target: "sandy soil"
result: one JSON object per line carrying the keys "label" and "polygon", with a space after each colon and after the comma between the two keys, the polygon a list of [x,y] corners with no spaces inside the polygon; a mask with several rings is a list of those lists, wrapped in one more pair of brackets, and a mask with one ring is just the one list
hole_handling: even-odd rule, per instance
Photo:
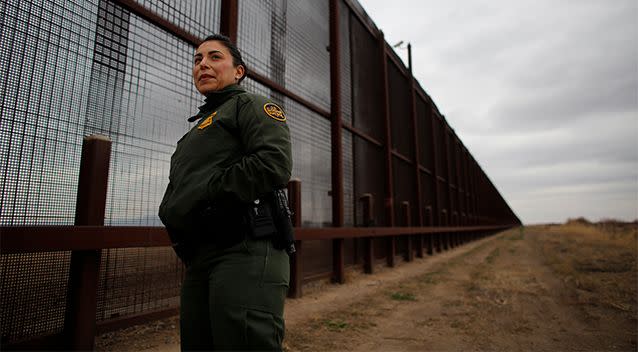
{"label": "sandy soil", "polygon": [[[336,285],[320,282],[305,287],[304,298],[288,301],[286,307],[287,336],[284,345],[287,351],[345,350],[358,351],[445,351],[501,350],[552,351],[561,350],[636,351],[637,318],[636,311],[636,231],[624,236],[607,236],[601,243],[599,232],[582,235],[582,230],[570,228],[571,232],[559,227],[537,226],[524,231],[512,230],[441,253],[407,263],[401,262],[393,269],[378,265],[374,275],[365,275],[352,269],[348,274],[348,284]],[[177,318],[165,320],[100,336],[96,342],[97,351],[119,350],[179,351]]]}

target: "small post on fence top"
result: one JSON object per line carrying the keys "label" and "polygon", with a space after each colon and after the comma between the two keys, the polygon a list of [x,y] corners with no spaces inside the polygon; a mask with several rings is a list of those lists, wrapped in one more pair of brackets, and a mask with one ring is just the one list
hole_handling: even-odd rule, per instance
{"label": "small post on fence top", "polygon": [[[458,238],[458,234],[457,232],[453,232],[452,235],[452,247],[457,247],[459,244]],[[458,217],[458,214],[455,210],[452,214],[452,217],[451,226],[456,226],[458,225],[457,221]]]}
{"label": "small post on fence top", "polygon": [[[302,241],[296,239],[295,244],[296,252],[290,256],[290,285],[288,293],[288,298],[298,298],[302,296],[302,289],[303,271],[301,257],[303,252]],[[301,181],[297,179],[293,179],[289,181],[287,188],[290,208],[293,213],[292,218],[292,223],[294,228],[301,228]]]}
{"label": "small post on fence top", "polygon": [[[449,234],[448,232],[444,232],[443,234],[442,232],[443,249],[445,250],[449,250],[450,248],[450,241]],[[448,216],[447,209],[443,209],[441,212],[441,218],[442,218],[440,222],[441,226],[447,227],[449,225],[448,220]]]}
{"label": "small post on fence top", "polygon": [[[97,292],[101,250],[84,250],[82,251],[72,251],[69,275],[69,280],[63,334],[66,345],[64,348],[70,350],[93,350],[96,328]],[[84,138],[83,142],[76,205],[75,225],[79,226],[86,225],[104,225],[111,146],[111,141],[107,136],[93,135]]]}
{"label": "small post on fence top", "polygon": [[[424,235],[420,233],[421,234],[414,235],[412,238],[416,240],[416,246],[415,250],[416,252],[416,256],[419,258],[423,258],[424,254],[424,249],[423,251],[424,243]],[[421,225],[419,226],[423,226],[423,221],[421,218]]]}
{"label": "small post on fence top", "polygon": [[[440,253],[441,252],[443,251],[443,245],[444,233],[436,233],[434,239],[435,239],[435,243],[436,251]],[[442,217],[438,215],[438,222],[437,226],[440,227],[444,226],[442,222]],[[433,211],[433,215],[432,220],[435,220],[434,216],[436,216]]]}
{"label": "small post on fence top", "polygon": [[387,252],[386,262],[388,267],[393,267],[395,266],[396,244],[396,237],[394,236],[387,236],[386,239],[386,254]]}
{"label": "small post on fence top", "polygon": [[[411,224],[410,203],[407,201],[403,201],[402,204],[403,219],[404,225],[408,227],[412,225]],[[412,235],[406,235],[405,237],[407,242],[406,245],[406,252],[404,256],[404,259],[409,262],[412,261],[414,256],[412,242]]]}
{"label": "small post on fence top", "polygon": [[[452,232],[446,232],[447,244],[448,249],[452,249],[453,247],[453,243]],[[445,226],[447,227],[451,227],[452,225],[451,220],[452,216],[451,212],[446,212],[445,215]]]}
{"label": "small post on fence top", "polygon": [[[434,234],[428,234],[426,243],[427,245],[427,254],[429,255],[433,255],[434,253]],[[426,222],[426,226],[433,226],[432,210],[432,206],[427,206],[426,209],[426,216],[425,220]]]}
{"label": "small post on fence top", "polygon": [[416,256],[419,258],[423,258],[424,254],[423,247],[423,234],[416,234],[414,238],[416,241],[416,249],[415,247],[416,252]]}
{"label": "small post on fence top", "polygon": [[[369,193],[365,193],[360,199],[363,204],[363,222],[362,226],[367,227],[374,226],[374,200],[373,195]],[[374,259],[372,237],[366,237],[363,239],[364,257],[364,273],[369,274],[373,274],[373,269]]]}
{"label": "small post on fence top", "polygon": [[[461,225],[463,226],[467,226],[467,220],[466,215],[463,211],[461,214]],[[465,244],[467,241],[467,233],[465,232],[464,231],[461,235],[461,244]]]}

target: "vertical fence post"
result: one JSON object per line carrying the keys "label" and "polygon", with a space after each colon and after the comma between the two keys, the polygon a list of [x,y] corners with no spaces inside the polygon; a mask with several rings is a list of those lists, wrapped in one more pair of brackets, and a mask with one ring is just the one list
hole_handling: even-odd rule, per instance
{"label": "vertical fence post", "polygon": [[237,42],[238,13],[238,0],[221,0],[220,27],[220,33],[229,37],[232,42],[236,44]]}
{"label": "vertical fence post", "polygon": [[[462,196],[462,186],[460,178],[460,169],[459,160],[460,156],[459,149],[459,141],[458,137],[452,129],[452,140],[451,142],[452,146],[451,150],[453,157],[454,172],[451,176],[454,180],[456,186],[454,195],[455,199],[455,207],[453,213],[453,220],[452,222],[453,226],[460,226],[459,220],[462,209],[461,194]],[[454,236],[454,246],[456,247],[461,244],[461,233],[455,231]]]}
{"label": "vertical fence post", "polygon": [[[408,227],[411,226],[412,221],[411,218],[411,210],[409,201],[403,201],[401,205],[402,205],[403,220],[404,226]],[[404,259],[409,262],[412,261],[414,257],[412,241],[412,235],[406,235],[405,237],[407,241],[406,248],[406,252],[404,256]]]}
{"label": "vertical fence post", "polygon": [[[382,71],[382,97],[381,95],[383,109],[385,140],[384,148],[385,156],[385,166],[386,176],[385,193],[386,226],[393,227],[395,223],[394,208],[393,176],[392,159],[392,146],[391,133],[390,110],[387,65],[387,58],[386,45],[383,32],[379,31],[378,41]],[[386,258],[388,266],[393,267],[395,264],[396,243],[395,236],[387,236]]]}
{"label": "vertical fence post", "polygon": [[[468,150],[467,161],[467,174],[468,182],[470,193],[468,203],[468,213],[469,211],[468,217],[469,225],[473,226],[476,225],[476,215],[474,207],[474,201],[475,193],[473,171],[474,169],[471,156]],[[469,236],[469,241],[474,240],[475,232],[472,232],[468,234]]]}
{"label": "vertical fence post", "polygon": [[[468,191],[467,200],[467,225],[474,225],[474,211],[472,208],[472,200],[474,197],[474,188],[472,185],[472,164],[470,161],[470,152],[465,148],[465,172],[467,180],[467,187]],[[472,235],[471,232],[468,236],[468,240],[471,240]]]}
{"label": "vertical fence post", "polygon": [[[443,157],[445,158],[445,175],[447,192],[446,193],[446,201],[447,207],[444,216],[444,223],[446,227],[451,225],[451,218],[453,209],[452,194],[452,181],[450,148],[450,127],[447,123],[445,118],[443,115],[443,123],[442,127],[443,131],[444,149]],[[453,232],[445,232],[445,249],[447,250],[453,248],[453,240],[452,242]]]}
{"label": "vertical fence post", "polygon": [[[302,241],[297,239],[295,242],[296,252],[290,256],[290,285],[288,293],[288,298],[298,298],[302,296],[303,267],[302,266],[301,257],[303,252]],[[292,218],[293,227],[297,228],[301,228],[301,218],[302,214],[301,201],[301,181],[297,179],[291,179],[287,186],[289,202],[289,206],[293,213]]]}
{"label": "vertical fence post", "polygon": [[[80,251],[72,251],[71,256],[68,291],[63,335],[68,350],[93,350],[96,331],[96,320],[97,292],[101,250],[84,250]],[[93,135],[84,138],[83,143],[76,205],[75,226],[94,225],[99,226],[104,225],[110,156],[111,150],[111,142],[106,136]]]}
{"label": "vertical fence post", "polygon": [[[441,205],[440,201],[439,180],[438,159],[439,159],[436,135],[436,117],[433,103],[429,102],[429,115],[431,135],[429,139],[431,140],[431,155],[433,163],[432,166],[432,182],[434,193],[434,197],[430,215],[430,226],[441,226],[440,217]],[[437,251],[441,253],[441,240],[442,234],[431,234],[431,240]]]}
{"label": "vertical fence post", "polygon": [[[331,151],[332,173],[332,223],[333,227],[343,227],[344,209],[343,198],[343,163],[342,146],[341,79],[340,54],[339,9],[339,0],[330,0],[329,6],[330,10],[329,17],[330,31],[329,29],[330,46],[330,81],[331,103],[331,143],[332,147]],[[332,282],[345,283],[344,258],[344,238],[339,238],[332,241],[332,256],[333,260],[332,271]]]}
{"label": "vertical fence post", "polygon": [[[480,202],[484,201],[484,190],[482,184],[480,167],[479,167],[477,162],[475,160],[475,173],[476,181],[477,196],[475,200],[475,204],[477,217],[477,221],[479,225],[486,225],[485,219],[485,214],[480,206]],[[484,233],[483,231],[479,231],[477,236],[477,240],[478,239],[482,238]]]}
{"label": "vertical fence post", "polygon": [[[360,199],[363,204],[363,226],[367,227],[374,226],[374,199],[371,193],[365,193]],[[373,272],[374,261],[373,244],[373,237],[366,237],[363,239],[364,257],[364,272],[367,274],[372,274]]]}
{"label": "vertical fence post", "polygon": [[[476,162],[473,157],[471,160],[471,178],[473,193],[473,199],[472,204],[474,223],[476,225],[482,225],[482,224],[479,218],[478,204],[479,194],[480,190],[478,189],[477,178],[477,166]],[[473,238],[477,240],[480,236],[480,232],[475,232],[477,233],[473,233]]]}
{"label": "vertical fence post", "polygon": [[[468,152],[467,148],[463,147],[463,155],[464,171],[463,175],[465,182],[466,186],[466,190],[465,211],[466,215],[464,219],[464,225],[469,226],[473,225],[471,217],[472,212],[471,207],[471,199],[472,193],[469,175],[470,167],[469,165]],[[471,233],[465,233],[465,242],[471,241]]]}
{"label": "vertical fence post", "polygon": [[[413,133],[412,137],[414,150],[414,173],[416,178],[415,182],[417,197],[416,210],[418,215],[415,221],[418,227],[423,227],[423,206],[420,163],[421,162],[420,151],[419,128],[417,119],[416,96],[414,79],[412,67],[412,57],[411,44],[408,42],[408,52],[409,64],[408,66],[410,75],[409,80],[412,125]],[[419,258],[423,257],[423,237],[422,233],[417,235],[407,237],[411,244],[411,239],[416,239],[416,251]]]}

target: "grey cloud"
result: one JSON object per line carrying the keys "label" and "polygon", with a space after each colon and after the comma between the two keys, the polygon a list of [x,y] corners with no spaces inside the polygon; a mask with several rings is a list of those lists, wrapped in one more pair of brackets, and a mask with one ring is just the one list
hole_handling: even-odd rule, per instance
{"label": "grey cloud", "polygon": [[489,110],[486,118],[491,121],[490,128],[505,131],[517,131],[546,130],[565,126],[591,119],[607,120],[609,116],[621,112],[626,112],[630,113],[636,111],[636,100],[632,93],[636,91],[635,84],[624,82],[608,82],[608,89],[599,91],[594,89],[580,91],[571,89],[549,91],[526,100],[520,100],[512,99],[496,106]]}
{"label": "grey cloud", "polygon": [[[465,26],[476,26],[476,30],[460,28],[457,34],[442,35],[435,45],[436,52],[428,56],[440,61],[432,64],[432,70],[439,69],[442,64],[455,69],[438,74],[439,79],[429,82],[451,85],[445,77],[456,82],[457,99],[464,99],[463,91],[486,97],[473,105],[490,108],[479,118],[487,122],[480,125],[485,128],[518,129],[543,129],[603,112],[636,110],[638,103],[638,39],[636,35],[635,2],[614,2],[618,6],[610,8],[599,2],[579,2],[564,6],[553,6],[545,17],[533,12],[525,13],[522,8],[508,10],[495,24],[482,24],[483,17],[475,17]],[[495,88],[501,90],[492,99],[489,92]],[[499,87],[492,87],[497,81]]]}
{"label": "grey cloud", "polygon": [[543,167],[532,167],[524,169],[518,169],[510,168],[501,170],[497,170],[499,175],[506,175],[507,177],[500,176],[502,183],[498,184],[502,187],[511,187],[514,189],[518,187],[520,191],[526,193],[531,191],[536,192],[554,188],[577,187],[582,187],[591,188],[592,185],[604,185],[613,184],[616,186],[623,186],[624,190],[628,190],[635,186],[638,179],[638,173],[634,172],[630,169],[631,164],[627,163],[608,163],[602,164],[594,162],[581,162],[583,161]]}
{"label": "grey cloud", "polygon": [[[614,124],[606,120],[596,120],[585,122],[573,127],[569,127],[549,132],[545,131],[529,132],[525,134],[495,135],[469,134],[464,140],[470,151],[486,160],[496,161],[500,164],[510,167],[523,167],[531,165],[557,164],[582,160],[592,160],[604,162],[626,161],[638,164],[638,122],[633,114],[624,114],[614,118]],[[476,153],[472,151],[478,149]]]}
{"label": "grey cloud", "polygon": [[569,163],[546,168],[492,170],[497,176],[495,181],[500,191],[506,194],[511,206],[525,222],[562,221],[569,217],[586,216],[593,220],[606,217],[624,218],[628,220],[636,218],[638,214],[636,207],[638,200],[636,189],[638,185],[638,174],[629,175],[625,173],[626,165],[621,164],[613,165],[608,164],[602,165],[578,163]]}

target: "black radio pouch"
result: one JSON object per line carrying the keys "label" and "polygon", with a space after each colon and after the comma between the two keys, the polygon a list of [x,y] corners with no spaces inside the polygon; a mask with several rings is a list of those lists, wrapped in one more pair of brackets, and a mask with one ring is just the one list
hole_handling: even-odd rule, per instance
{"label": "black radio pouch", "polygon": [[263,201],[257,200],[249,207],[247,217],[248,237],[257,239],[264,238],[271,238],[277,235],[277,230],[274,221],[271,207],[269,203]]}

